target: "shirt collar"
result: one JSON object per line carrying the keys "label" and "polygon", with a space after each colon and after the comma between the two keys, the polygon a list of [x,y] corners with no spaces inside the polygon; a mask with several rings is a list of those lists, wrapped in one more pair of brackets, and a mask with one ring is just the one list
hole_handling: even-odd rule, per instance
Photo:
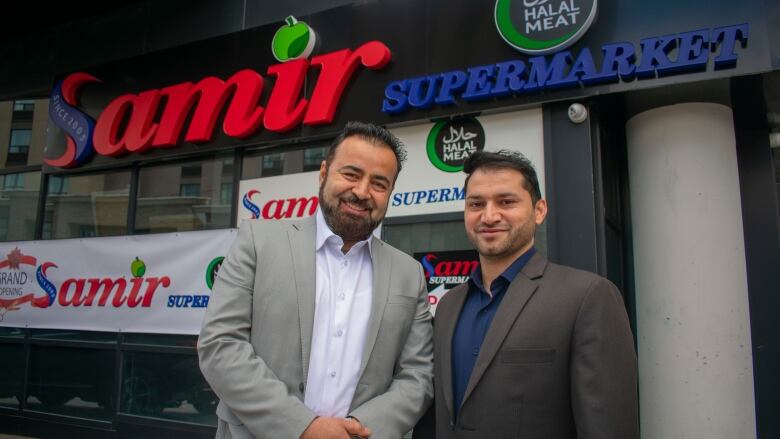
{"label": "shirt collar", "polygon": [[[535,246],[531,248],[521,255],[500,274],[499,277],[504,279],[507,283],[511,283],[530,259],[536,252]],[[481,270],[478,266],[470,275],[469,281],[484,291],[485,289],[482,277]]]}
{"label": "shirt collar", "polygon": [[[332,231],[325,220],[320,208],[318,208],[315,214],[316,220],[316,228],[315,251],[319,251],[324,246],[326,242],[330,242],[334,245],[337,245],[340,250],[343,245],[343,239]],[[358,242],[351,248],[359,248],[366,244],[370,256],[372,251],[373,231],[367,239]]]}

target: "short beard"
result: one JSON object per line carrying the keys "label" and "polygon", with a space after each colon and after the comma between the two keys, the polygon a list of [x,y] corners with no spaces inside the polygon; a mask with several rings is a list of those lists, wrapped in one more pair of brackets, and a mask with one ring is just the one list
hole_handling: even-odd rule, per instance
{"label": "short beard", "polygon": [[475,231],[473,236],[467,236],[482,257],[501,259],[510,256],[514,256],[515,252],[533,242],[535,231],[535,227],[530,227],[526,224],[512,231],[505,241],[497,243],[491,247],[490,244],[481,245],[480,241],[476,237],[477,233]]}
{"label": "short beard", "polygon": [[[319,191],[320,208],[321,208],[325,221],[333,233],[341,237],[344,242],[354,242],[366,240],[370,235],[381,223],[381,219],[377,220],[372,219],[370,213],[367,218],[358,217],[347,213],[342,212],[337,208],[341,200],[337,196],[332,205],[324,196],[324,191],[326,180],[321,184]],[[344,201],[360,205],[365,205],[365,201],[358,200],[354,195],[349,199]]]}

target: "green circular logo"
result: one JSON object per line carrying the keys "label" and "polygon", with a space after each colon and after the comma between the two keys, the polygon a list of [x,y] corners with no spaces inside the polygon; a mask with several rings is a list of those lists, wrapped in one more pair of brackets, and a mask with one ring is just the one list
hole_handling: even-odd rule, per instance
{"label": "green circular logo", "polygon": [[296,59],[306,59],[312,52],[316,42],[316,33],[304,22],[299,22],[292,16],[288,16],[285,20],[286,24],[280,27],[275,34],[272,41],[272,54],[279,62],[284,62]]}
{"label": "green circular logo", "polygon": [[484,149],[485,143],[485,131],[477,119],[473,117],[463,117],[450,120],[441,121],[435,124],[427,137],[426,148],[428,158],[435,167],[446,172],[458,172],[462,170],[465,159],[474,152]]}
{"label": "green circular logo", "polygon": [[543,54],[563,49],[576,42],[588,29],[594,20],[597,12],[597,0],[497,0],[495,7],[495,21],[497,29],[502,38],[511,46],[521,52],[534,55]]}
{"label": "green circular logo", "polygon": [[207,267],[205,275],[206,283],[209,289],[212,289],[220,267],[222,263],[225,258],[224,256],[220,256],[215,258],[211,261]]}

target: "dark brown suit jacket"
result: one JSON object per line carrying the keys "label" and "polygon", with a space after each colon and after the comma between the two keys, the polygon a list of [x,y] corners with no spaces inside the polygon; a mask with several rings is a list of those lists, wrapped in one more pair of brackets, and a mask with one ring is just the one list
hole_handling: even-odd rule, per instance
{"label": "dark brown suit jacket", "polygon": [[[537,252],[510,285],[484,340],[467,387],[458,418],[454,420],[451,360],[452,336],[468,290],[468,284],[461,285],[448,292],[439,304],[436,312],[434,329],[435,383],[435,420],[426,420],[435,426],[436,439],[500,439],[504,438],[543,439],[638,439],[637,365],[632,335],[622,298],[616,287],[607,280],[594,274],[550,263]],[[415,432],[415,438],[432,439],[435,434],[421,425]]]}

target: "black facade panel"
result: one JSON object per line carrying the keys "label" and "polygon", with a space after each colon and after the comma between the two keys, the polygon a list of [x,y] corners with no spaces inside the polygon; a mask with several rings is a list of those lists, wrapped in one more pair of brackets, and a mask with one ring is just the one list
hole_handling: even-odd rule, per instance
{"label": "black facade panel", "polygon": [[163,2],[150,2],[150,14],[148,22],[148,35],[146,43],[145,52],[160,50],[242,30],[243,22],[244,0],[224,0],[220,1],[202,0],[171,0]]}
{"label": "black facade panel", "polygon": [[777,293],[780,285],[780,272],[777,265],[780,260],[780,220],[778,216],[778,198],[772,154],[768,142],[769,131],[766,122],[766,108],[763,104],[764,91],[759,77],[747,77],[734,79],[732,92],[740,183],[750,313],[757,431],[759,439],[780,438],[780,419],[777,415],[780,411],[780,377],[777,373],[780,368],[780,346],[777,341],[780,330],[780,321],[777,317],[777,311],[780,307],[780,297]]}
{"label": "black facade panel", "polygon": [[587,121],[580,124],[572,124],[567,115],[569,103],[553,103],[545,106],[544,117],[544,131],[546,196],[549,207],[549,213],[547,218],[548,236],[548,257],[554,262],[593,272],[599,273],[599,252],[597,243],[593,159],[590,125]]}
{"label": "black facade panel", "polygon": [[125,7],[97,17],[80,20],[60,27],[56,31],[59,35],[58,42],[55,53],[55,71],[61,72],[77,70],[139,55],[144,52],[148,30],[149,7],[147,3],[140,3]]}

